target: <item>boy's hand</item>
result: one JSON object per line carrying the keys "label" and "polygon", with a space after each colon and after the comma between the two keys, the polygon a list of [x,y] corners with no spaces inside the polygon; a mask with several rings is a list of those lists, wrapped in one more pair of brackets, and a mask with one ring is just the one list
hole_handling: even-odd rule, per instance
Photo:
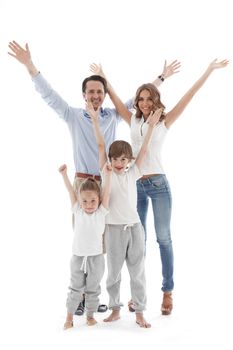
{"label": "boy's hand", "polygon": [[159,121],[162,113],[163,112],[163,108],[160,108],[153,112],[154,111],[152,111],[146,121],[149,125],[149,126],[153,127],[158,124]]}
{"label": "boy's hand", "polygon": [[90,116],[92,120],[98,120],[99,112],[100,108],[99,106],[97,110],[94,110],[94,108],[91,102],[86,102],[86,110]]}

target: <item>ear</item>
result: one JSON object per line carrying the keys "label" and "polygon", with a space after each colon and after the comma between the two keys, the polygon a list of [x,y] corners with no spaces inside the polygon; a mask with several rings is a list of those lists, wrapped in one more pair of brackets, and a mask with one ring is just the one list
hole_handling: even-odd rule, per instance
{"label": "ear", "polygon": [[83,93],[83,97],[86,102],[87,102],[87,100],[86,93]]}

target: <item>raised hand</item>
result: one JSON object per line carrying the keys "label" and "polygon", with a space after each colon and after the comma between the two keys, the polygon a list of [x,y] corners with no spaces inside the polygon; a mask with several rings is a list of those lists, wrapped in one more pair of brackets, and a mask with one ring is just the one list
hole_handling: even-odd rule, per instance
{"label": "raised hand", "polygon": [[209,66],[209,69],[213,70],[215,69],[222,68],[226,67],[229,63],[229,61],[225,59],[219,62],[218,63],[216,58],[215,60],[212,61]]}
{"label": "raised hand", "polygon": [[59,172],[63,174],[64,173],[66,173],[67,169],[67,168],[66,164],[64,164],[60,166],[58,170],[59,170]]}
{"label": "raised hand", "polygon": [[160,119],[161,115],[163,111],[163,108],[160,108],[153,112],[154,111],[152,111],[146,121],[146,123],[148,123],[151,128],[152,126],[152,128],[157,125]]}
{"label": "raised hand", "polygon": [[39,72],[38,70],[33,63],[31,57],[31,55],[28,44],[25,45],[25,49],[19,45],[16,41],[13,41],[9,43],[8,47],[10,48],[11,52],[8,52],[9,55],[13,57],[21,63],[26,67],[29,73],[32,77],[37,75]]}
{"label": "raised hand", "polygon": [[96,121],[97,119],[98,121],[99,112],[100,108],[99,106],[97,110],[95,110],[91,102],[86,102],[86,110],[90,116],[92,120]]}
{"label": "raised hand", "polygon": [[162,75],[165,79],[179,72],[179,68],[181,67],[181,63],[180,62],[176,60],[171,63],[172,64],[167,65],[166,59],[165,61],[163,70]]}
{"label": "raised hand", "polygon": [[102,68],[101,64],[92,63],[90,66],[90,68],[91,72],[95,74],[96,75],[102,76],[102,77],[106,78]]}
{"label": "raised hand", "polygon": [[111,173],[113,170],[112,166],[110,162],[106,162],[103,168],[103,171],[106,173],[104,174]]}
{"label": "raised hand", "polygon": [[21,63],[25,65],[27,65],[30,61],[31,63],[31,55],[28,44],[25,45],[25,49],[19,45],[16,41],[11,41],[8,46],[12,52],[9,52],[7,53],[16,59]]}

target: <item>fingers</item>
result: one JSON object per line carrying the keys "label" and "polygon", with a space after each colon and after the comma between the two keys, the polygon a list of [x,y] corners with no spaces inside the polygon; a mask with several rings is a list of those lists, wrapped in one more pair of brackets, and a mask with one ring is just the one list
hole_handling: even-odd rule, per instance
{"label": "fingers", "polygon": [[97,74],[98,73],[101,71],[101,64],[92,63],[90,66],[90,69],[92,72]]}
{"label": "fingers", "polygon": [[60,166],[58,170],[60,171],[58,172],[64,172],[62,171],[67,170],[67,168],[66,164],[62,164],[64,165]]}
{"label": "fingers", "polygon": [[229,60],[225,60],[227,59],[224,60],[219,63],[224,66],[227,66],[225,65],[229,64]]}
{"label": "fingers", "polygon": [[215,68],[220,68],[225,67],[229,64],[229,60],[225,59],[221,61],[217,62],[217,58],[211,62],[212,67]]}
{"label": "fingers", "polygon": [[18,51],[25,50],[15,41],[13,41],[9,43],[8,47],[15,53],[20,52]]}
{"label": "fingers", "polygon": [[175,72],[173,73],[178,73],[177,68],[178,70],[181,66],[181,63],[178,61],[177,60],[173,61],[170,65],[171,69]]}
{"label": "fingers", "polygon": [[162,113],[163,109],[164,108],[160,108],[154,111],[151,111],[149,117],[147,119],[147,123],[152,125],[153,126],[157,124],[158,123]]}
{"label": "fingers", "polygon": [[93,73],[94,72],[96,71],[98,67],[97,64],[93,63],[90,65],[90,68]]}

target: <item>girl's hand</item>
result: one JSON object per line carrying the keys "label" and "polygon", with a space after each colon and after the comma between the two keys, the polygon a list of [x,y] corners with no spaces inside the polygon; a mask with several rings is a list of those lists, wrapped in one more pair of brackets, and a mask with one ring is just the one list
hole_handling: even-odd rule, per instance
{"label": "girl's hand", "polygon": [[60,166],[58,170],[59,170],[60,173],[65,173],[67,171],[67,167],[65,163],[64,165]]}
{"label": "girl's hand", "polygon": [[107,162],[106,164],[106,168],[107,172],[112,172],[113,170],[112,166],[110,162]]}

